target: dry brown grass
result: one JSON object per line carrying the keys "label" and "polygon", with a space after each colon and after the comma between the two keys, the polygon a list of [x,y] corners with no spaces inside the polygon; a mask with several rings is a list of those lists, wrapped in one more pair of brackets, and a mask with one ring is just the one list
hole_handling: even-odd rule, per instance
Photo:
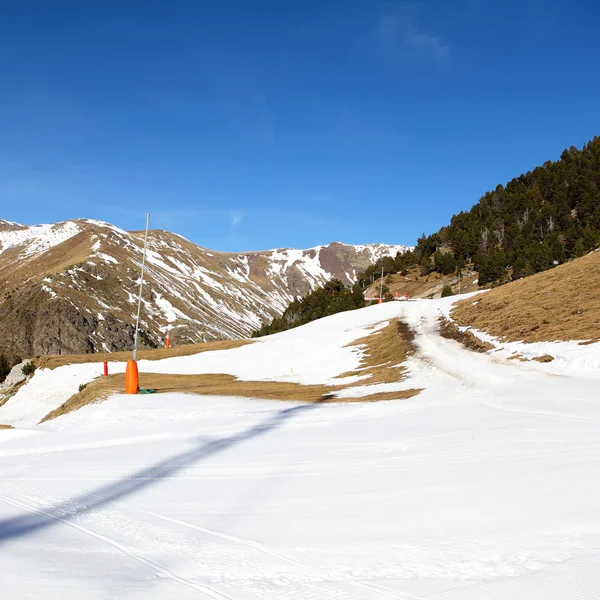
{"label": "dry brown grass", "polygon": [[[224,340],[197,344],[188,344],[175,347],[144,350],[138,350],[138,360],[161,360],[166,358],[187,356],[210,351],[231,350],[252,343],[252,340]],[[104,354],[60,355],[44,356],[34,361],[37,367],[53,369],[62,366],[73,364],[99,363],[104,361]],[[131,351],[107,353],[107,359],[111,362],[125,362],[131,359]]]}
{"label": "dry brown grass", "polygon": [[469,349],[481,353],[494,349],[494,346],[490,343],[481,341],[472,333],[468,331],[460,331],[459,327],[454,323],[444,318],[440,318],[440,335],[445,338],[455,340],[462,344]]}
{"label": "dry brown grass", "polygon": [[[456,275],[442,275],[435,271],[424,276],[420,276],[420,267],[412,267],[404,277],[400,273],[384,277],[384,285],[387,285],[392,295],[397,292],[401,295],[408,293],[410,298],[425,298],[434,296],[439,297],[444,286],[449,284],[457,294],[458,288],[458,281]],[[474,272],[465,273],[461,279],[461,293],[476,291],[483,288],[478,287],[478,273]],[[377,279],[365,292],[366,297],[378,297],[380,290],[380,279]]]}
{"label": "dry brown grass", "polygon": [[[350,386],[305,385],[286,382],[252,381],[241,381],[227,374],[177,375],[149,373],[141,373],[140,378],[140,388],[154,389],[159,393],[177,392],[208,396],[231,396],[271,400],[298,401],[310,403],[326,400],[341,402],[372,401],[409,398],[419,393],[420,390],[411,390],[374,394],[353,398],[336,398],[335,393]],[[113,393],[124,393],[124,376],[120,374],[96,379],[56,409],[44,417],[41,422],[50,420],[78,409],[82,407],[108,398]]]}
{"label": "dry brown grass", "polygon": [[412,344],[414,335],[407,325],[398,319],[392,319],[386,327],[352,342],[349,347],[364,348],[364,353],[358,368],[353,371],[340,374],[337,378],[369,375],[368,379],[359,382],[359,385],[396,382],[403,379],[406,370],[402,365],[412,350]]}
{"label": "dry brown grass", "polygon": [[501,286],[477,297],[461,301],[452,312],[452,316],[460,325],[469,325],[507,341],[523,341],[530,342],[580,340],[597,340],[600,336],[600,251],[588,255],[539,274]]}
{"label": "dry brown grass", "polygon": [[554,357],[550,355],[546,354],[541,356],[535,357],[531,360],[536,361],[542,363],[548,363],[553,361]]}
{"label": "dry brown grass", "polygon": [[0,424],[0,429],[12,429],[12,426],[10,425],[6,425]]}
{"label": "dry brown grass", "polygon": [[[421,391],[416,389],[372,394],[350,398],[338,398],[334,395],[341,390],[359,385],[394,382],[402,380],[405,370],[399,363],[405,360],[411,349],[412,333],[406,325],[394,319],[383,329],[354,342],[354,346],[365,346],[365,355],[358,370],[352,374],[369,375],[368,379],[345,385],[305,385],[287,382],[259,381],[242,381],[229,374],[175,375],[171,374],[140,373],[140,388],[155,389],[159,393],[175,392],[215,396],[233,396],[273,400],[286,400],[308,402],[319,402],[325,400],[339,402],[378,401],[410,398]],[[42,421],[50,420],[92,403],[104,400],[114,393],[124,393],[124,375],[117,374],[106,377],[99,377],[56,409],[48,414]]]}

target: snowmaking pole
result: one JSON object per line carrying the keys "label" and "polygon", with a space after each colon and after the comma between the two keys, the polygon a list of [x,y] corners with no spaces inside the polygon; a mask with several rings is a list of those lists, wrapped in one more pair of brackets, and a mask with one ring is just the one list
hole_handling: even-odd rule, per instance
{"label": "snowmaking pole", "polygon": [[135,331],[134,338],[133,359],[128,361],[126,371],[126,394],[137,394],[139,390],[139,377],[137,365],[137,355],[139,331],[139,326],[141,311],[141,306],[143,286],[145,270],[145,264],[147,248],[147,242],[150,216],[147,212],[146,221],[142,265],[138,301]]}
{"label": "snowmaking pole", "polygon": [[140,284],[138,300],[138,305],[137,312],[135,333],[133,353],[133,360],[135,361],[137,357],[137,352],[139,331],[139,327],[141,308],[142,294],[145,270],[145,265],[147,246],[148,230],[149,226],[150,214],[149,212],[146,217],[146,227],[145,231],[143,255],[142,264]]}

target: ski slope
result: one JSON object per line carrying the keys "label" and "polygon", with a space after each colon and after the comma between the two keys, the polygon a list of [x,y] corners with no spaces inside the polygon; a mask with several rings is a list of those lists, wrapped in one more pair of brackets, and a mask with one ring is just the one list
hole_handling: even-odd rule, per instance
{"label": "ski slope", "polygon": [[[151,363],[151,370],[170,373],[221,372],[248,378],[320,383],[357,366],[359,355],[346,344],[365,335],[365,328],[399,315],[414,329],[417,352],[408,360],[409,379],[376,386],[378,391],[425,388],[411,400],[374,403],[303,404],[179,394],[117,396],[38,426],[38,415],[59,405],[83,378],[91,379],[98,365],[79,365],[40,373],[0,410],[0,423],[15,422],[17,429],[0,431],[0,588],[8,598],[162,599],[469,600],[589,600],[600,597],[600,403],[598,397],[600,351],[574,362],[572,366],[507,361],[500,353],[475,354],[437,334],[437,320],[454,299],[386,304],[331,317],[241,348]],[[362,395],[363,386],[345,391]]]}

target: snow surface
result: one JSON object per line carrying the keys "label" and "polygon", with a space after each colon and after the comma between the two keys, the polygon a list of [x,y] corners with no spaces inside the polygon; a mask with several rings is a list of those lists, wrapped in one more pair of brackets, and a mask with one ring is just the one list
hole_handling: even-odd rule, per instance
{"label": "snow surface", "polygon": [[[87,598],[159,599],[212,598],[234,600],[285,599],[586,600],[600,598],[600,477],[600,404],[597,398],[598,375],[568,356],[570,376],[562,374],[564,365],[510,362],[497,353],[476,354],[437,334],[437,321],[455,299],[390,303],[337,315],[238,349],[140,364],[140,369],[167,372],[226,372],[250,379],[268,378],[306,382],[326,381],[358,364],[360,353],[345,346],[371,326],[400,315],[415,331],[416,351],[408,361],[409,379],[377,387],[384,390],[423,387],[423,393],[407,401],[310,405],[194,395],[117,396],[41,425],[35,423],[101,370],[101,365],[77,365],[36,372],[30,382],[0,409],[0,423],[20,423],[21,429],[0,431],[0,586],[7,597],[29,599]],[[600,349],[594,345],[577,348],[600,356]],[[111,363],[111,373],[124,367]]]}

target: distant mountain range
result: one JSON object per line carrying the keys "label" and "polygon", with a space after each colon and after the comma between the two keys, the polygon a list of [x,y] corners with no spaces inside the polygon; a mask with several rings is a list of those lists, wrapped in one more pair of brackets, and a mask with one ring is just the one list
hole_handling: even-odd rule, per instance
{"label": "distant mountain range", "polygon": [[[131,348],[132,343],[143,246],[143,232],[127,232],[108,223],[84,219],[28,227],[0,219],[0,336],[3,352],[10,361],[35,355],[109,351]],[[283,312],[289,302],[334,277],[348,283],[355,281],[357,274],[379,258],[406,251],[409,247],[379,244],[349,245],[337,242],[304,250],[286,249],[236,253],[226,253],[207,250],[174,233],[154,229],[149,233],[147,263],[142,308],[141,344],[145,346],[161,345],[168,330],[176,344],[247,336],[264,322]]]}

